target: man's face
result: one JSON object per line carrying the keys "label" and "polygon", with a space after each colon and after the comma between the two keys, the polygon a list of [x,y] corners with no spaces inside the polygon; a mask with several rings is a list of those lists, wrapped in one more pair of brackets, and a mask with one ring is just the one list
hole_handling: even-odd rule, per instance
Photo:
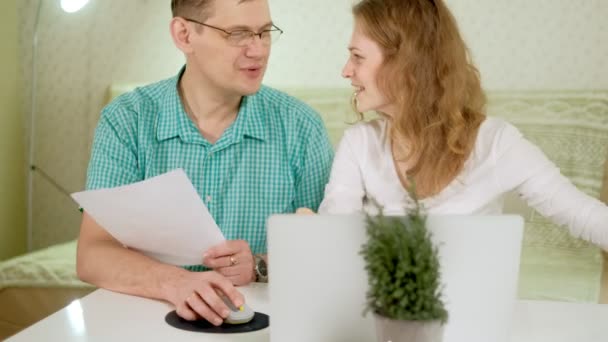
{"label": "man's face", "polygon": [[[228,41],[226,33],[212,28],[190,23],[199,26],[193,37],[193,61],[201,72],[204,79],[219,92],[229,96],[234,95],[240,96],[253,94],[259,90],[266,69],[270,51],[270,44],[262,42],[259,36],[254,36],[246,42],[245,46],[235,46]],[[227,31],[246,30],[257,32],[273,28],[267,0],[251,0],[240,3],[236,0],[215,0],[212,6],[212,15],[204,23]]]}

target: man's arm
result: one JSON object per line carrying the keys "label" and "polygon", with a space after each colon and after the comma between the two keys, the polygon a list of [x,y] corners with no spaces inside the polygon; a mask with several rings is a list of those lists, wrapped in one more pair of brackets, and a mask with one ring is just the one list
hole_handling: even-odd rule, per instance
{"label": "man's arm", "polygon": [[244,303],[243,297],[225,277],[215,272],[190,272],[175,266],[164,264],[123,246],[106,231],[90,216],[85,212],[83,216],[78,244],[77,257],[77,274],[81,280],[109,290],[150,298],[165,300],[173,304],[176,308],[178,315],[188,320],[193,320],[201,316],[216,325],[222,324],[222,318],[228,317],[229,309],[217,294],[216,289],[221,290],[238,307]]}
{"label": "man's arm", "polygon": [[325,187],[328,182],[334,154],[333,148],[321,119],[317,115],[318,121],[312,120],[308,122],[308,128],[299,140],[302,145],[299,149],[299,161],[296,174],[294,206],[296,209],[301,208],[310,208],[313,212],[317,210],[323,198]]}

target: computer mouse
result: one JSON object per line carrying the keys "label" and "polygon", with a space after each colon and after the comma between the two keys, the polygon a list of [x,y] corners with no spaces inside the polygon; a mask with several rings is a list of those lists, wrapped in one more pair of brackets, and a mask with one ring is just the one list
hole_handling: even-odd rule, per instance
{"label": "computer mouse", "polygon": [[243,304],[242,306],[238,308],[234,306],[234,305],[228,297],[222,295],[221,298],[231,311],[228,317],[224,319],[224,323],[231,324],[244,324],[250,322],[254,317],[255,313],[247,304]]}

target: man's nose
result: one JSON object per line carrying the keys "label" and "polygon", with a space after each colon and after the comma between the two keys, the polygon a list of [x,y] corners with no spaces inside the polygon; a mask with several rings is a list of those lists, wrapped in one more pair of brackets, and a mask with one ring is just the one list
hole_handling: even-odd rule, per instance
{"label": "man's nose", "polygon": [[264,42],[259,34],[254,34],[250,39],[250,40],[246,46],[246,56],[254,58],[257,57],[264,57],[269,53],[270,45]]}

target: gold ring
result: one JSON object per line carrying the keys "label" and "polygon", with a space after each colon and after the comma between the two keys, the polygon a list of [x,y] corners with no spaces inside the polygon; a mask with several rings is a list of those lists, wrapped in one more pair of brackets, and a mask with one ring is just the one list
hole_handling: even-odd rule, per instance
{"label": "gold ring", "polygon": [[239,262],[234,257],[232,254],[230,257],[230,266],[233,266],[237,264]]}

